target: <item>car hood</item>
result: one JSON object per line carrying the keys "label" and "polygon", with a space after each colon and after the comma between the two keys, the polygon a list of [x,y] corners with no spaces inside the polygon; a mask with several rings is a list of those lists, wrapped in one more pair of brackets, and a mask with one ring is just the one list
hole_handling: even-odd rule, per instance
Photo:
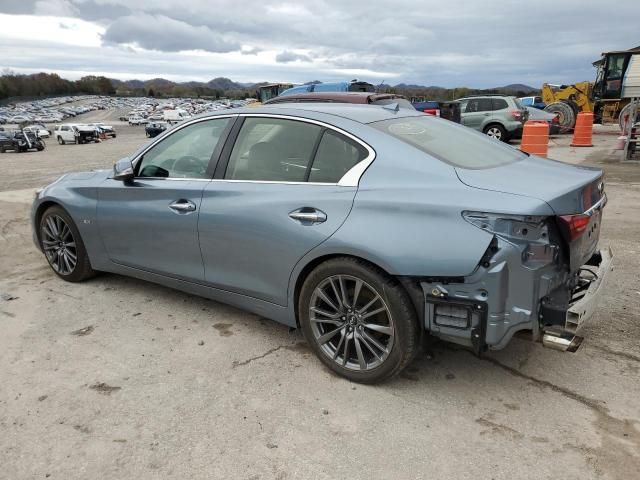
{"label": "car hood", "polygon": [[529,156],[524,159],[510,164],[487,169],[470,169],[456,168],[456,173],[461,182],[470,187],[525,196],[538,199],[547,203],[557,215],[575,214],[584,212],[603,195],[602,170],[596,168],[575,166],[556,161],[533,156]]}

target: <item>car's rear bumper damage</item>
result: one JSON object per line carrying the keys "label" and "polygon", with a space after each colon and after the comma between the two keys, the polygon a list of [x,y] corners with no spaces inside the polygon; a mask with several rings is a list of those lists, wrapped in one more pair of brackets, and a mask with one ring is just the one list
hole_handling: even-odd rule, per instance
{"label": "car's rear bumper damage", "polygon": [[577,335],[580,328],[592,315],[602,292],[602,286],[612,267],[612,255],[610,247],[597,251],[578,273],[571,274],[566,268],[561,268],[557,261],[559,253],[553,245],[523,245],[496,237],[492,245],[474,273],[467,277],[456,279],[426,279],[420,282],[425,303],[424,326],[431,334],[445,340],[471,347],[477,353],[490,349],[497,350],[506,346],[516,332],[524,330],[531,332],[533,341],[542,341],[545,346],[563,350],[575,351],[581,340]]}

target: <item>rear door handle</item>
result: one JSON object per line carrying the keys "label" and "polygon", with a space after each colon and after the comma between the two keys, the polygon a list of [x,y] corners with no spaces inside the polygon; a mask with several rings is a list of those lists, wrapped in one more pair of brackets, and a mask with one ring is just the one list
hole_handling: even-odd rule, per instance
{"label": "rear door handle", "polygon": [[190,213],[196,210],[196,205],[192,202],[188,200],[184,199],[180,199],[175,201],[169,205],[170,209],[179,214],[185,214]]}
{"label": "rear door handle", "polygon": [[327,215],[323,211],[313,208],[308,207],[304,207],[297,210],[295,210],[289,213],[289,217],[303,224],[313,224],[325,222],[327,219]]}

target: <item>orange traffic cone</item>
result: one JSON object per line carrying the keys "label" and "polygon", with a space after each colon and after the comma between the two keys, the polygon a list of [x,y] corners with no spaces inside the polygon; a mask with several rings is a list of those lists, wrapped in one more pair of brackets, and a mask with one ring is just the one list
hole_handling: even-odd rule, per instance
{"label": "orange traffic cone", "polygon": [[520,149],[524,152],[543,157],[547,157],[548,150],[549,130],[549,126],[547,122],[535,121],[527,121],[524,126]]}
{"label": "orange traffic cone", "polygon": [[571,144],[572,147],[593,147],[592,140],[593,120],[594,114],[592,113],[583,112],[578,114],[574,132],[573,140]]}

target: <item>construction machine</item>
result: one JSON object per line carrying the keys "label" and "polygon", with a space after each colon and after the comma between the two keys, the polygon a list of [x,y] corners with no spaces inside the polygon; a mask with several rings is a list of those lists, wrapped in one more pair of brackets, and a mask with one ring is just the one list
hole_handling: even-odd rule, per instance
{"label": "construction machine", "polygon": [[593,112],[594,105],[592,99],[592,83],[586,81],[568,85],[563,85],[543,84],[541,94],[543,101],[546,105],[544,110],[550,113],[557,115],[561,130],[566,131],[572,129],[575,125],[577,114],[581,112]]}
{"label": "construction machine", "polygon": [[637,87],[640,75],[640,46],[629,50],[604,52],[601,59],[592,64],[598,69],[596,79],[593,89],[594,112],[596,121],[604,121],[617,119],[622,130],[631,112],[630,99],[640,97]]}
{"label": "construction machine", "polygon": [[625,98],[623,91],[627,78],[631,75],[638,75],[635,71],[640,72],[640,46],[626,51],[618,51],[604,52],[599,60],[592,64],[598,69],[595,83],[585,81],[569,85],[561,85],[543,84],[541,94],[546,106],[543,110],[557,115],[562,130],[567,131],[574,128],[577,114],[581,112],[593,112],[595,122],[599,123],[618,120],[621,129],[629,114],[629,98]]}

